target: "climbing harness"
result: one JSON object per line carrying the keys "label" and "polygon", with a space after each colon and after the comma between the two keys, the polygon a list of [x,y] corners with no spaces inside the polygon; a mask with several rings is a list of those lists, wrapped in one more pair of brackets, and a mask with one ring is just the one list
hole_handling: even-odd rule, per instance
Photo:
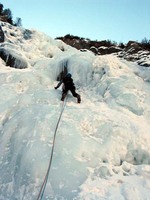
{"label": "climbing harness", "polygon": [[50,158],[48,167],[44,180],[38,195],[37,200],[42,200],[42,199],[46,186],[49,174],[52,162],[53,155],[55,143],[56,135],[60,120],[64,110],[67,100],[67,94],[65,99],[64,99],[60,115],[56,126],[53,138],[52,148]]}

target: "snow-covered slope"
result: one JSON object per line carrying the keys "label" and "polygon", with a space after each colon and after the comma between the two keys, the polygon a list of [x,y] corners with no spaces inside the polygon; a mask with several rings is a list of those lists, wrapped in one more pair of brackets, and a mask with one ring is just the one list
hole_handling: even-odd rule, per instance
{"label": "snow-covered slope", "polygon": [[[0,45],[21,56],[28,64],[28,68],[24,69],[16,69],[5,66],[5,62],[0,59],[0,176],[0,200],[30,200],[37,199],[38,194],[44,179],[47,169],[52,148],[53,137],[57,122],[63,105],[60,100],[61,96],[61,88],[54,91],[54,87],[57,83],[57,78],[64,68],[71,72],[78,92],[81,96],[82,100],[81,104],[77,104],[75,98],[69,93],[64,111],[58,128],[55,145],[52,165],[43,199],[92,200],[102,200],[106,199],[117,200],[146,200],[150,199],[150,88],[150,69],[141,67],[132,62],[128,62],[113,55],[105,56],[95,56],[89,52],[80,52],[73,48],[66,45],[60,41],[56,41],[42,33],[17,28],[4,23],[3,28],[5,31],[6,42]],[[26,38],[25,33],[30,33]]]}

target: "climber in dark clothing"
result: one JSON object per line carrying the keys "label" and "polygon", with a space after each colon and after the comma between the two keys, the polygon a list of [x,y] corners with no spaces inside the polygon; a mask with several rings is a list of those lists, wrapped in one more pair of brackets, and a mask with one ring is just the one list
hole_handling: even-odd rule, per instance
{"label": "climber in dark clothing", "polygon": [[63,83],[62,92],[62,96],[61,100],[64,101],[65,98],[69,90],[70,90],[73,96],[77,98],[77,102],[79,103],[81,102],[81,98],[79,94],[77,94],[75,90],[76,90],[75,86],[73,82],[73,79],[71,78],[72,76],[69,72],[58,84],[55,88],[55,89],[59,88],[62,83]]}

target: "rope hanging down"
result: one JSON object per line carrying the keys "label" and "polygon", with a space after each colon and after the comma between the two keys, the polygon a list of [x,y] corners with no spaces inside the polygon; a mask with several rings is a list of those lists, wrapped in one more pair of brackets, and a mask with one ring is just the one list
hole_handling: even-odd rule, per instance
{"label": "rope hanging down", "polygon": [[37,200],[42,200],[42,199],[46,186],[49,174],[52,162],[53,155],[55,143],[56,135],[59,123],[65,107],[67,99],[67,95],[63,103],[61,112],[56,126],[54,134],[52,147],[51,154],[49,162],[49,164],[45,177],[42,185],[38,195]]}

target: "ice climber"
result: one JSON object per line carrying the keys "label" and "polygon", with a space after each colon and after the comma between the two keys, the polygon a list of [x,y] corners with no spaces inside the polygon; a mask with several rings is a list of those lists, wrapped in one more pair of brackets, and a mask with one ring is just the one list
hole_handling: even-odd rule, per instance
{"label": "ice climber", "polygon": [[72,76],[69,72],[58,84],[55,88],[55,89],[59,88],[61,84],[63,84],[62,91],[62,95],[61,99],[63,102],[65,98],[69,90],[70,90],[73,96],[77,98],[77,102],[79,103],[81,102],[81,98],[79,94],[76,93],[76,89],[74,83],[73,84],[73,79],[71,78]]}

